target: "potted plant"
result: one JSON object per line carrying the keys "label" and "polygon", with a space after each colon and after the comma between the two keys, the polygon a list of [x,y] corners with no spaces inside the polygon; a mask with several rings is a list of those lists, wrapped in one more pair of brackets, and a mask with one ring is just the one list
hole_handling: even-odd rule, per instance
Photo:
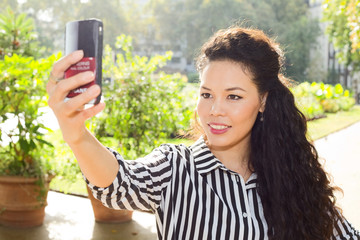
{"label": "potted plant", "polygon": [[32,19],[26,17],[26,14],[16,14],[9,6],[0,17],[0,160],[0,224],[10,226],[18,226],[23,227],[41,225],[43,221],[48,186],[53,174],[49,160],[51,153],[48,148],[52,145],[44,140],[44,134],[47,130],[40,120],[42,113],[41,108],[46,106],[46,95],[45,86],[50,69],[56,57],[52,56],[47,59],[39,60],[34,59],[41,51],[36,40],[36,34],[33,30],[34,26]]}
{"label": "potted plant", "polygon": [[42,108],[47,105],[45,86],[50,69],[56,57],[52,56],[47,59],[36,60],[32,57],[25,57],[14,54],[11,56],[4,56],[0,63],[0,142],[0,224],[10,226],[14,226],[23,227],[41,225],[45,215],[44,209],[46,205],[46,199],[49,182],[53,174],[51,163],[51,152],[48,148],[53,146],[44,139],[44,135],[48,129],[44,125],[41,121],[42,112]]}

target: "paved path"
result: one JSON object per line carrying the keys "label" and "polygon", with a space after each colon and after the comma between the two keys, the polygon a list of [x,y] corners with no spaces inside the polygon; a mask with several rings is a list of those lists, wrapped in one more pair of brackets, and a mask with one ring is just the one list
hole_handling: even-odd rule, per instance
{"label": "paved path", "polygon": [[345,195],[337,194],[339,205],[342,207],[344,215],[359,231],[360,229],[360,121],[347,128],[316,141],[315,144],[320,156],[325,159],[325,169],[333,176],[334,184],[342,188]]}
{"label": "paved path", "polygon": [[[129,223],[119,224],[101,224],[94,221],[91,205],[89,199],[52,192],[49,192],[45,221],[43,226],[25,230],[13,229],[0,226],[0,240],[109,240],[113,239],[120,240],[156,240],[156,234],[155,219],[153,214],[139,212],[135,212],[133,216],[133,221]],[[336,184],[344,190],[344,197],[339,197],[339,202],[343,209],[345,217],[358,229],[360,229],[360,122],[345,129],[314,142],[320,156],[326,159],[325,169],[333,175]]]}

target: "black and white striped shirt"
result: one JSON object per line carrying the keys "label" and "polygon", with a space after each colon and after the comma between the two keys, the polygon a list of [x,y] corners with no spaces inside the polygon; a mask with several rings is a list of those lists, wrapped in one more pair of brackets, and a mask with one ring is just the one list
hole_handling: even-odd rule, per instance
{"label": "black and white striped shirt", "polygon": [[[111,150],[119,161],[120,169],[116,178],[108,188],[100,188],[88,183],[96,198],[102,201],[104,205],[114,209],[147,210],[153,211],[156,216],[158,239],[254,239],[258,240],[267,239],[267,225],[263,212],[261,201],[256,190],[256,172],[245,182],[239,174],[228,169],[212,154],[202,137],[193,146],[163,144],[146,157],[133,161],[124,161],[119,154]],[[360,234],[345,220],[334,229],[334,239],[360,239]]]}

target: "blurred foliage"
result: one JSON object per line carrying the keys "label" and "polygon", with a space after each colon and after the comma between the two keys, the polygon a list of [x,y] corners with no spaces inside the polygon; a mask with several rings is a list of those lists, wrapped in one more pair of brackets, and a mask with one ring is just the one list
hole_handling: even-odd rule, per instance
{"label": "blurred foliage", "polygon": [[[3,60],[0,60],[0,117],[0,140],[1,144],[0,149],[0,155],[1,159],[0,166],[0,175],[36,176],[39,177],[48,173],[52,170],[50,162],[51,156],[51,151],[47,148],[53,145],[45,140],[44,135],[48,130],[40,120],[43,113],[40,108],[47,106],[47,96],[45,88],[50,68],[58,58],[58,56],[53,55],[45,59],[36,60],[32,57],[24,57],[14,54],[10,57],[6,55]],[[15,123],[15,126],[9,126],[10,123]]]}
{"label": "blurred foliage", "polygon": [[200,82],[199,77],[199,73],[197,72],[193,72],[195,73],[189,73],[187,74],[188,82],[191,83],[198,83]]}
{"label": "blurred foliage", "polygon": [[110,83],[103,85],[103,94],[107,106],[101,115],[97,118],[95,123],[96,129],[95,131],[98,138],[112,136],[117,140],[120,145],[118,150],[127,158],[135,158],[150,152],[153,148],[159,144],[159,139],[180,134],[189,127],[192,113],[191,101],[188,101],[182,91],[185,86],[185,82],[180,74],[166,74],[158,70],[168,62],[171,58],[171,52],[168,52],[164,55],[159,55],[148,58],[134,55],[133,51],[132,38],[128,36],[122,35],[118,37],[116,44],[116,63],[113,62],[114,56],[112,49],[108,44],[105,48],[103,67],[103,78],[110,79]]}
{"label": "blurred foliage", "polygon": [[327,29],[326,31],[337,52],[336,55],[340,62],[345,64],[347,66],[352,66],[356,70],[360,70],[360,0],[323,0],[323,20],[327,22]]}
{"label": "blurred foliage", "polygon": [[[40,38],[41,46],[47,46],[47,54],[63,49],[63,36],[66,22],[86,18],[98,18],[104,21],[104,43],[114,48],[115,38],[121,34],[131,35],[134,39],[134,46],[145,55],[150,56],[160,48],[180,52],[185,56],[189,65],[193,62],[194,56],[201,45],[205,41],[215,32],[221,28],[225,28],[235,24],[255,27],[263,30],[275,38],[285,47],[286,57],[286,74],[301,82],[311,78],[306,70],[310,65],[310,48],[316,44],[316,38],[319,33],[318,19],[310,19],[306,1],[300,0],[260,0],[254,1],[232,0],[182,0],[178,1],[150,0],[135,1],[129,0],[104,1],[90,0],[76,0],[58,1],[46,0],[42,1],[36,0],[27,0],[17,4],[13,3],[19,11],[27,13],[35,21]],[[7,0],[0,0],[1,7],[11,3]]]}
{"label": "blurred foliage", "polygon": [[298,106],[308,119],[318,118],[324,115],[324,113],[334,113],[340,111],[348,111],[351,107],[355,105],[355,99],[351,95],[349,90],[344,90],[340,84],[332,85],[321,83],[312,82],[314,83],[304,82],[293,88],[292,89],[297,102]]}
{"label": "blurred foliage", "polygon": [[40,49],[37,40],[37,35],[34,24],[33,19],[29,18],[25,13],[18,14],[8,7],[2,11],[0,17],[0,59],[3,59],[5,55],[10,56],[14,54],[25,56],[33,56],[35,57],[40,55]]}
{"label": "blurred foliage", "polygon": [[275,38],[283,46],[285,46],[286,66],[286,71],[287,75],[301,82],[309,79],[306,70],[310,65],[310,48],[316,44],[316,38],[320,32],[318,20],[309,18],[308,6],[304,0],[262,0],[252,1],[230,0],[188,0],[178,1],[150,0],[148,9],[151,13],[155,33],[155,37],[169,43],[169,45],[177,46],[181,46],[183,52],[185,51],[188,62],[191,62],[197,51],[206,40],[215,32],[220,29],[235,25],[255,27],[265,31],[266,33]]}
{"label": "blurred foliage", "polygon": [[[131,3],[137,1],[125,0],[108,1],[88,0],[68,0],[64,1],[42,0],[27,0],[20,3],[16,4],[17,10],[25,13],[34,20],[40,37],[39,40],[42,46],[46,47],[45,55],[47,55],[57,51],[62,51],[64,47],[64,36],[65,26],[67,22],[77,20],[91,18],[97,18],[103,21],[105,27],[104,42],[113,44],[115,41],[117,36],[125,32],[130,32],[128,22],[140,19],[137,15],[128,16],[130,14],[136,12],[136,8],[129,12],[127,6]],[[0,1],[1,6],[6,6],[7,0],[0,0]],[[140,29],[135,27],[134,31]],[[135,7],[135,2],[132,7]]]}

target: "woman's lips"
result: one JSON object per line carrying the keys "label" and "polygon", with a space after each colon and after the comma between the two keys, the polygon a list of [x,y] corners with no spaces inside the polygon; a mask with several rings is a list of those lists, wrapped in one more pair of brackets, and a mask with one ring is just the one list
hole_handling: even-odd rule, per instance
{"label": "woman's lips", "polygon": [[228,131],[228,130],[232,127],[224,124],[214,123],[209,123],[208,125],[210,128],[211,133],[216,134],[222,134]]}

